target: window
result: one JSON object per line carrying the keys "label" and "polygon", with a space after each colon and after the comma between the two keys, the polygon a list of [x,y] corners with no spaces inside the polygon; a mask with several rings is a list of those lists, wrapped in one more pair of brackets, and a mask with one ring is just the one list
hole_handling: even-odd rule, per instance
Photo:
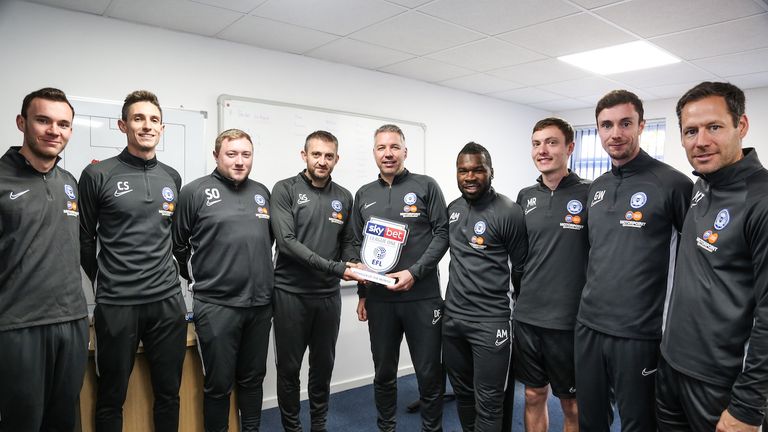
{"label": "window", "polygon": [[[575,131],[575,148],[570,161],[570,169],[581,177],[587,179],[594,179],[611,168],[611,162],[609,157],[603,149],[595,126],[576,126]],[[641,138],[641,148],[653,157],[659,160],[664,160],[663,156],[666,132],[665,119],[647,119]]]}

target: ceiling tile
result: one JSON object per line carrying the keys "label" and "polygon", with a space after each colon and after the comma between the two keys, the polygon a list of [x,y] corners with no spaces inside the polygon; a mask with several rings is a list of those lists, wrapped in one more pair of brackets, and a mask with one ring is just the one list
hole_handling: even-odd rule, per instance
{"label": "ceiling tile", "polygon": [[481,72],[485,71],[532,61],[544,58],[544,56],[508,43],[491,38],[487,38],[482,40],[427,56],[433,59],[456,65],[463,66]]}
{"label": "ceiling tile", "polygon": [[762,87],[768,87],[768,72],[761,72],[759,73],[727,77],[726,76],[726,81],[730,82],[738,86],[743,89],[755,88]]}
{"label": "ceiling tile", "polygon": [[277,22],[254,16],[246,16],[241,19],[221,32],[218,37],[231,41],[249,44],[265,48],[293,53],[303,53],[319,46],[330,42],[338,37],[329,34],[305,28]]}
{"label": "ceiling tile", "polygon": [[411,78],[429,82],[435,82],[442,81],[466,75],[472,74],[473,71],[433,60],[425,58],[415,58],[403,62],[381,68],[379,70],[386,72]]}
{"label": "ceiling tile", "polygon": [[522,83],[528,85],[539,85],[585,77],[589,75],[587,72],[555,59],[533,62],[495,70],[488,73],[505,79]]}
{"label": "ceiling tile", "polygon": [[656,86],[688,82],[697,80],[701,81],[715,79],[715,75],[683,62],[654,68],[615,74],[611,74],[609,78],[627,85],[637,87]]}
{"label": "ceiling tile", "polygon": [[485,94],[493,92],[498,92],[522,87],[522,85],[485,74],[476,74],[452,79],[440,82],[438,84],[453,88],[459,89],[481,94]]}
{"label": "ceiling tile", "polygon": [[253,15],[299,26],[307,27],[324,32],[343,36],[393,16],[403,13],[406,9],[381,0],[327,0],[317,1],[295,0],[269,0],[252,12]]}
{"label": "ceiling tile", "polygon": [[306,55],[313,57],[340,63],[366,68],[375,69],[412,58],[412,55],[366,43],[350,39],[342,38],[322,46],[307,53]]}
{"label": "ceiling tile", "polygon": [[586,108],[592,105],[588,103],[577,99],[560,99],[558,100],[548,101],[530,104],[533,107],[541,109],[555,112],[575,109]]}
{"label": "ceiling tile", "polygon": [[674,54],[688,60],[698,59],[747,51],[755,49],[768,47],[768,12],[764,14],[726,23],[711,26],[672,35],[655,38],[650,41]]}
{"label": "ceiling tile", "polygon": [[697,60],[693,61],[693,63],[717,75],[723,76],[740,75],[758,72],[768,71],[768,49],[760,49],[731,55],[721,56]]}
{"label": "ceiling tile", "polygon": [[597,14],[627,29],[644,37],[651,37],[723,22],[764,12],[753,0],[728,0],[727,5],[721,0],[633,0],[597,10]]}
{"label": "ceiling tile", "polygon": [[648,92],[652,94],[657,98],[665,98],[678,99],[686,92],[693,87],[699,84],[702,80],[695,80],[681,83],[647,87],[644,89]]}
{"label": "ceiling tile", "polygon": [[616,83],[604,78],[596,77],[587,77],[574,80],[560,82],[539,86],[541,89],[572,98],[582,97],[597,94],[603,94],[621,87]]}
{"label": "ceiling tile", "polygon": [[523,104],[528,104],[554,100],[563,99],[563,96],[535,88],[531,87],[526,87],[524,88],[516,89],[488,94],[490,96]]}
{"label": "ceiling tile", "polygon": [[552,21],[528,27],[499,35],[499,38],[553,57],[601,48],[613,45],[634,41],[636,38],[622,31],[587,13],[581,13]]}
{"label": "ceiling tile", "polygon": [[83,12],[100,15],[104,13],[112,0],[31,0],[31,2],[41,4],[48,5],[60,8]]}
{"label": "ceiling tile", "polygon": [[593,9],[611,4],[620,2],[625,0],[571,0],[575,3],[587,9]]}
{"label": "ceiling tile", "polygon": [[166,0],[162,1],[148,0],[113,0],[108,12],[108,16],[125,20],[208,36],[213,36],[242,16],[240,13],[220,8],[184,0]]}
{"label": "ceiling tile", "polygon": [[580,10],[560,0],[480,0],[439,0],[418,9],[429,14],[461,25],[489,35],[493,35],[575,13]]}
{"label": "ceiling tile", "polygon": [[209,5],[244,13],[248,13],[268,0],[190,0],[190,1]]}
{"label": "ceiling tile", "polygon": [[428,2],[432,1],[434,0],[388,0],[392,3],[395,3],[402,6],[410,8],[415,8],[419,6]]}
{"label": "ceiling tile", "polygon": [[446,23],[418,12],[409,12],[366,28],[351,35],[352,39],[364,41],[417,55],[424,55],[480,39],[482,35],[451,24]]}

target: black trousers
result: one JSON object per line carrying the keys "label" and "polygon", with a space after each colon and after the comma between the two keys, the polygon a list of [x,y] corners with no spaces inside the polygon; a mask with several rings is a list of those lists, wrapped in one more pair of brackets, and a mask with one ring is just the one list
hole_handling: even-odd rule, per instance
{"label": "black trousers", "polygon": [[300,406],[300,380],[299,376],[305,351],[309,348],[309,362],[308,391],[312,431],[325,431],[326,427],[331,378],[335,360],[335,349],[340,325],[341,303],[340,293],[325,297],[302,296],[277,289],[274,294],[273,301],[277,379],[277,393],[283,427],[286,432],[302,432],[299,416]]}
{"label": "black trousers", "polygon": [[515,384],[508,375],[510,368],[512,344],[512,331],[510,321],[494,322],[472,322],[446,316],[443,325],[443,359],[456,396],[458,415],[464,432],[501,432],[504,395],[507,384]]}
{"label": "black trousers", "polygon": [[387,302],[367,301],[366,306],[372,354],[375,369],[374,386],[374,394],[378,415],[377,424],[381,432],[394,432],[396,423],[397,375],[401,341],[404,334],[407,342],[414,367],[420,394],[422,425],[422,431],[442,431],[443,386],[444,380],[441,357],[442,300],[438,298],[406,302]]}
{"label": "black trousers", "polygon": [[155,432],[177,431],[179,423],[179,390],[186,344],[185,306],[180,292],[172,297],[147,304],[123,306],[119,305],[97,304],[94,313],[94,327],[96,335],[96,370],[98,378],[95,420],[95,431],[100,432],[122,431],[123,418],[122,408],[126,397],[130,377],[140,340],[143,344],[144,353],[149,365],[154,398],[153,415]]}
{"label": "black trousers", "polygon": [[77,402],[82,385],[88,356],[88,321],[86,317],[74,321],[9,330],[0,331],[0,432],[30,431],[71,432],[76,422]]}
{"label": "black trousers", "polygon": [[581,432],[608,432],[612,419],[611,394],[612,388],[620,418],[623,432],[644,432],[656,430],[655,407],[655,377],[659,356],[659,340],[647,340],[616,337],[599,332],[577,323],[575,333],[576,396],[579,409],[579,426]]}
{"label": "black trousers", "polygon": [[237,402],[240,415],[240,431],[245,432],[255,432],[259,430],[263,395],[262,383],[266,373],[266,364],[272,315],[271,305],[242,308],[223,306],[194,300],[194,311],[195,329],[202,360],[204,377],[204,399],[203,403],[205,432],[226,432],[228,428],[228,419],[230,404],[230,396],[235,384],[237,385]]}

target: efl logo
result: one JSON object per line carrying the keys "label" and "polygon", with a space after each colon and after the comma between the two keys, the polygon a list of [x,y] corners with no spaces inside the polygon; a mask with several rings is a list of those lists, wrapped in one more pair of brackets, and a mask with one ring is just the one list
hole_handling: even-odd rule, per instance
{"label": "efl logo", "polygon": [[401,243],[405,241],[406,231],[404,230],[380,225],[370,221],[366,223],[365,233],[388,239]]}

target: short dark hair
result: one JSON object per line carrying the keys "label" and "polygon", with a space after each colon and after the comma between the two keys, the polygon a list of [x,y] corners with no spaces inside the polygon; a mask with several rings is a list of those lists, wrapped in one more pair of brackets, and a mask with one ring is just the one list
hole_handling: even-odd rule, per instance
{"label": "short dark hair", "polygon": [[222,144],[226,141],[234,140],[242,138],[246,139],[253,145],[250,135],[243,131],[239,129],[229,129],[220,133],[217,137],[215,141],[215,153],[218,154],[221,148]]}
{"label": "short dark hair", "polygon": [[405,142],[405,137],[403,132],[401,128],[396,125],[392,124],[385,124],[380,127],[375,131],[374,135],[374,139],[378,134],[383,133],[389,132],[394,133],[398,133],[400,136],[404,144]]}
{"label": "short dark hair", "polygon": [[548,127],[553,126],[557,127],[563,134],[565,138],[565,144],[567,145],[574,141],[574,130],[572,126],[566,121],[560,118],[556,117],[549,117],[544,119],[540,120],[535,124],[533,128],[532,133],[542,130]]}
{"label": "short dark hair", "polygon": [[160,112],[161,118],[162,120],[162,110],[159,103],[157,96],[153,93],[149,91],[145,90],[137,90],[128,94],[125,99],[122,108],[122,120],[127,122],[129,107],[134,104],[140,102],[149,102],[156,106]]}
{"label": "short dark hair", "polygon": [[681,118],[682,110],[686,104],[700,100],[710,96],[719,96],[724,98],[729,112],[732,118],[734,127],[737,127],[740,119],[745,112],[746,100],[744,92],[739,88],[731,83],[723,82],[715,82],[705,81],[688,90],[677,102],[676,111],[679,127],[682,131]]}
{"label": "short dark hair", "polygon": [[317,139],[326,142],[332,143],[336,147],[336,151],[338,151],[338,140],[332,133],[322,130],[318,130],[311,133],[306,137],[305,141],[304,150],[307,151],[309,141],[313,139]]}
{"label": "short dark hair", "polygon": [[468,154],[480,154],[484,156],[489,168],[493,169],[492,168],[492,161],[491,156],[487,149],[483,146],[475,142],[469,142],[461,149],[457,157],[457,163],[461,155]]}
{"label": "short dark hair", "polygon": [[601,111],[608,108],[611,108],[618,105],[629,103],[633,105],[639,116],[639,122],[642,122],[644,118],[644,111],[641,99],[635,94],[627,90],[621,89],[619,90],[613,90],[602,97],[598,102],[595,111],[595,116],[596,120]]}
{"label": "short dark hair", "polygon": [[27,112],[32,101],[37,98],[43,99],[56,102],[65,102],[70,108],[72,112],[72,116],[74,117],[75,111],[72,105],[67,98],[65,93],[59,89],[50,87],[46,87],[30,93],[24,97],[21,109],[21,115],[25,120],[27,117]]}

